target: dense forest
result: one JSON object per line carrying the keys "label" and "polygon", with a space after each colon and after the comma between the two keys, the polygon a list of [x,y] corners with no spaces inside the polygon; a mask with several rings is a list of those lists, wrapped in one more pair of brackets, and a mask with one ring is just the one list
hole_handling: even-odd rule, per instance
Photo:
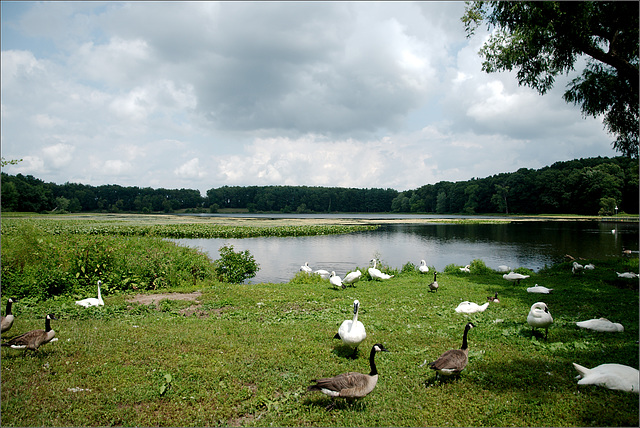
{"label": "dense forest", "polygon": [[457,182],[444,181],[401,192],[393,189],[370,189],[294,186],[227,186],[209,189],[204,198],[197,189],[158,189],[110,185],[94,186],[72,183],[58,184],[45,182],[32,176],[1,174],[1,211],[40,212],[72,212],[91,211],[114,212],[174,212],[180,210],[191,212],[214,212],[224,208],[246,209],[250,212],[342,212],[365,213],[381,212],[449,214],[453,213],[478,214],[482,213],[543,214],[569,213],[591,215],[612,215],[617,207],[619,213],[638,213],[639,207],[638,160],[626,157],[605,158],[599,157],[560,162],[537,170],[523,168],[514,172]]}

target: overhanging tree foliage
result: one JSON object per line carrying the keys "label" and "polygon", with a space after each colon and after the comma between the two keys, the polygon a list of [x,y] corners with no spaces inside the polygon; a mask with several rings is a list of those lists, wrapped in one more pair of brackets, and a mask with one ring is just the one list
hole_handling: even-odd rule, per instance
{"label": "overhanging tree foliage", "polygon": [[478,53],[484,58],[483,70],[489,73],[516,69],[519,84],[531,87],[543,95],[552,88],[556,77],[574,70],[577,61],[582,55],[587,56],[587,64],[580,75],[568,84],[564,96],[565,101],[581,106],[583,115],[595,117],[603,113],[605,129],[616,137],[612,144],[614,149],[629,157],[638,158],[639,110],[638,98],[639,92],[639,3],[635,1],[563,1],[557,2],[511,1],[468,2],[462,19],[468,37],[472,36],[479,25],[484,21],[494,32]]}

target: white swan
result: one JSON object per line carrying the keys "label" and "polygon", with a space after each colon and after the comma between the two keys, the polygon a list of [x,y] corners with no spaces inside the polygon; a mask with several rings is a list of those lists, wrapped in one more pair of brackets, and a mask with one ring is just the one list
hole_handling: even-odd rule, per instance
{"label": "white swan", "polygon": [[338,332],[334,337],[342,340],[345,345],[354,348],[353,358],[357,355],[357,348],[366,338],[366,331],[362,322],[358,321],[358,315],[360,303],[358,300],[354,300],[353,307],[353,319],[343,321]]}
{"label": "white swan", "polygon": [[507,274],[504,274],[503,277],[505,280],[514,281],[518,284],[520,283],[520,280],[525,279],[530,277],[530,275],[523,275],[512,271]]}
{"label": "white swan", "polygon": [[585,367],[575,363],[573,363],[574,368],[578,371],[579,375],[575,378],[579,378],[578,385],[587,385],[591,384],[601,386],[610,389],[638,393],[640,376],[638,370],[629,366],[618,364],[602,364],[591,369]]}
{"label": "white swan", "polygon": [[574,274],[582,272],[584,270],[584,266],[574,261],[572,265],[572,273]]}
{"label": "white swan", "polygon": [[300,267],[300,271],[307,273],[312,273],[312,269],[309,265],[308,262],[304,262],[306,263]]}
{"label": "white swan", "polygon": [[419,268],[420,273],[427,273],[429,272],[429,268],[425,260],[421,260]]}
{"label": "white swan", "polygon": [[552,291],[553,291],[553,289],[542,286],[540,286],[537,284],[534,285],[536,286],[527,288],[527,292],[531,293],[548,294]]}
{"label": "white swan", "polygon": [[545,328],[545,340],[548,335],[548,330],[549,326],[553,323],[553,319],[548,309],[547,305],[543,302],[537,302],[533,304],[527,317],[528,324],[532,327],[532,332],[534,328]]}
{"label": "white swan", "polygon": [[324,279],[329,279],[331,274],[331,273],[326,270],[321,269],[319,270],[314,271],[314,273],[319,275]]}
{"label": "white swan", "polygon": [[380,271],[380,270],[376,268],[377,264],[377,260],[376,259],[372,259],[373,264],[374,264],[373,268],[368,268],[368,272],[372,279],[386,280],[394,277],[394,275],[389,275]]}
{"label": "white swan", "polygon": [[88,298],[81,300],[75,302],[76,304],[84,307],[99,306],[103,306],[104,302],[101,296],[101,291],[100,286],[102,283],[99,279],[97,282],[98,294],[98,298]]}
{"label": "white swan", "polygon": [[624,332],[624,327],[619,323],[614,323],[605,318],[600,318],[598,319],[592,319],[585,321],[577,322],[576,325],[582,328],[589,329],[601,332]]}
{"label": "white swan", "polygon": [[489,306],[489,302],[484,303],[483,305],[479,305],[475,303],[468,301],[462,301],[454,310],[459,313],[470,313],[483,312]]}
{"label": "white swan", "polygon": [[345,288],[340,277],[336,275],[335,271],[332,271],[330,277],[330,282],[334,287],[338,287]]}
{"label": "white swan", "polygon": [[510,272],[512,268],[505,265],[499,265],[497,269],[498,272]]}
{"label": "white swan", "polygon": [[361,274],[360,270],[356,270],[347,274],[343,280],[342,279],[343,284],[352,285],[359,281],[362,273]]}
{"label": "white swan", "polygon": [[584,265],[584,269],[587,270],[593,270],[595,269],[595,265],[594,265],[590,263],[591,264],[588,264]]}
{"label": "white swan", "polygon": [[638,274],[632,272],[628,272],[620,273],[616,272],[618,277],[622,278],[633,279],[637,278],[638,276]]}
{"label": "white swan", "polygon": [[467,265],[464,267],[459,268],[461,272],[470,273],[470,265]]}

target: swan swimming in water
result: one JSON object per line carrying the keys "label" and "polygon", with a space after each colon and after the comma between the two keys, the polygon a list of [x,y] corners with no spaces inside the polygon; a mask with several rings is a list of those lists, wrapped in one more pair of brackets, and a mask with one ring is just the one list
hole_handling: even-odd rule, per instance
{"label": "swan swimming in water", "polygon": [[308,262],[304,262],[306,263],[300,267],[300,271],[307,273],[312,273],[312,268],[310,267]]}

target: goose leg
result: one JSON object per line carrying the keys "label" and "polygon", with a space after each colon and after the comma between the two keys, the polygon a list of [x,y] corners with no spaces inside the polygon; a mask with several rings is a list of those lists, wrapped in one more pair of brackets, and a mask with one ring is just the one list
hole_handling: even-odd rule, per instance
{"label": "goose leg", "polygon": [[355,359],[357,358],[358,353],[358,349],[357,346],[354,350],[354,352],[352,353],[350,358]]}

